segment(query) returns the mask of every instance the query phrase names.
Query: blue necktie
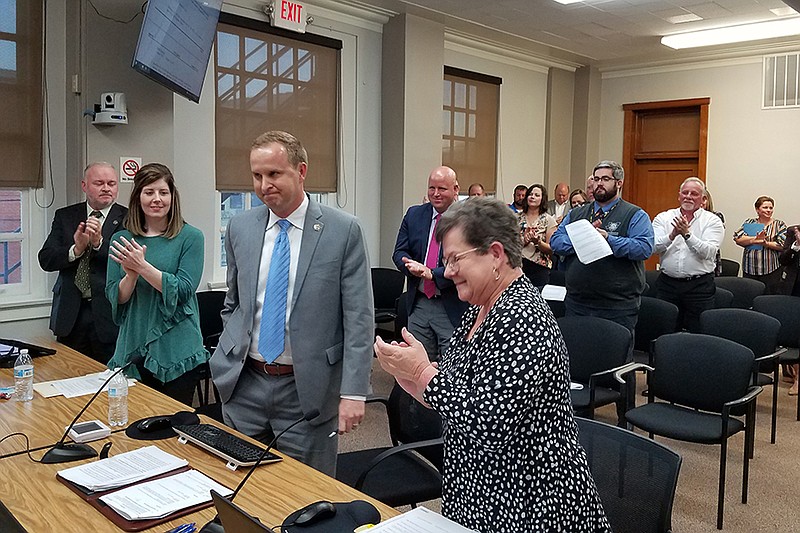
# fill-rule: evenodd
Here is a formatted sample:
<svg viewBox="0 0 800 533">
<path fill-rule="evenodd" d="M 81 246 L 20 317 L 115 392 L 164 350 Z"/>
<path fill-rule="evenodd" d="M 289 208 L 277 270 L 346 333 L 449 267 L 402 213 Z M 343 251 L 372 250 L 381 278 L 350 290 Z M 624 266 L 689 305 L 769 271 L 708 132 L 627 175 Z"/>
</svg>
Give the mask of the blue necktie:
<svg viewBox="0 0 800 533">
<path fill-rule="evenodd" d="M 289 221 L 282 219 L 277 222 L 280 227 L 280 232 L 275 241 L 270 264 L 263 302 L 258 348 L 259 352 L 267 363 L 272 363 L 283 353 L 285 345 L 285 328 L 287 301 L 290 260 L 290 248 L 287 231 L 290 225 Z"/>
</svg>

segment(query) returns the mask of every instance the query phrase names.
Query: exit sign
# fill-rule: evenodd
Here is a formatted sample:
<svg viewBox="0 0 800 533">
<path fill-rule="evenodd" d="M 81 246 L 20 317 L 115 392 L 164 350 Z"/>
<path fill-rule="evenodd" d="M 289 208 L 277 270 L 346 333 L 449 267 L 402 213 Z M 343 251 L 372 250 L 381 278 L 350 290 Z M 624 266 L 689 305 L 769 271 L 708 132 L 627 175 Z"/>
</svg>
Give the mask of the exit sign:
<svg viewBox="0 0 800 533">
<path fill-rule="evenodd" d="M 273 4 L 270 16 L 272 26 L 294 31 L 301 33 L 305 33 L 308 15 L 305 6 L 301 3 L 288 0 L 275 0 Z"/>
</svg>

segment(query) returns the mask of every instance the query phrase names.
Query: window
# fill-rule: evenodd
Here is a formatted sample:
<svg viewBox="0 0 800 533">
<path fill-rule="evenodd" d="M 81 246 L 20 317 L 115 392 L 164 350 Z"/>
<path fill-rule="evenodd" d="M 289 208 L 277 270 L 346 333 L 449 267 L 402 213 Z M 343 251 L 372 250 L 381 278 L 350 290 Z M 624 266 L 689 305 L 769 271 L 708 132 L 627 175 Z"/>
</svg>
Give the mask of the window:
<svg viewBox="0 0 800 533">
<path fill-rule="evenodd" d="M 302 141 L 309 154 L 310 164 L 304 187 L 308 192 L 335 192 L 338 179 L 338 90 L 341 41 L 308 34 L 293 34 L 272 28 L 265 23 L 222 13 L 218 28 L 214 59 L 215 63 L 216 111 L 215 113 L 216 181 L 218 191 L 250 191 L 252 187 L 248 158 L 250 144 L 260 134 L 269 130 L 282 130 L 290 132 Z"/>
<path fill-rule="evenodd" d="M 763 108 L 793 108 L 800 107 L 800 52 L 772 55 L 763 57 Z"/>
<path fill-rule="evenodd" d="M 478 182 L 483 184 L 487 193 L 496 192 L 497 137 L 500 86 L 502 79 L 445 66 L 443 87 L 442 163 L 454 169 L 458 176 L 461 187 L 466 188 L 472 183 Z"/>
<path fill-rule="evenodd" d="M 3 163 L 0 167 L 0 187 L 42 187 L 42 164 L 43 115 L 42 98 L 42 57 L 43 35 L 42 2 L 34 1 L 0 0 L 0 159 Z"/>
<path fill-rule="evenodd" d="M 22 269 L 22 251 L 24 234 L 23 230 L 22 195 L 21 191 L 0 190 L 0 285 L 19 285 L 23 282 Z"/>
<path fill-rule="evenodd" d="M 225 248 L 224 244 L 226 228 L 229 221 L 233 216 L 257 206 L 262 205 L 261 201 L 254 192 L 247 193 L 239 192 L 221 192 L 220 216 L 221 238 L 220 236 L 221 251 L 220 266 L 224 268 L 227 264 Z"/>
</svg>

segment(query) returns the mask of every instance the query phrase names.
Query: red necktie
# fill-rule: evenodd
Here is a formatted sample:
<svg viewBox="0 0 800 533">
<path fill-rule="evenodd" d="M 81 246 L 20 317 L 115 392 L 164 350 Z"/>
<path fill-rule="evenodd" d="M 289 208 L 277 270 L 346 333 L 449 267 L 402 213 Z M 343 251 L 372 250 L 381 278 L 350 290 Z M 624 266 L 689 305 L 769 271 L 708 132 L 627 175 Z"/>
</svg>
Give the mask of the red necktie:
<svg viewBox="0 0 800 533">
<path fill-rule="evenodd" d="M 440 246 L 435 236 L 436 234 L 436 229 L 441 215 L 437 214 L 434 220 L 434 225 L 427 253 L 425 264 L 428 268 L 432 270 L 438 266 L 438 262 Z M 435 296 L 436 292 L 436 287 L 434 281 L 426 279 L 423 282 L 423 291 L 427 298 L 431 298 Z"/>
</svg>

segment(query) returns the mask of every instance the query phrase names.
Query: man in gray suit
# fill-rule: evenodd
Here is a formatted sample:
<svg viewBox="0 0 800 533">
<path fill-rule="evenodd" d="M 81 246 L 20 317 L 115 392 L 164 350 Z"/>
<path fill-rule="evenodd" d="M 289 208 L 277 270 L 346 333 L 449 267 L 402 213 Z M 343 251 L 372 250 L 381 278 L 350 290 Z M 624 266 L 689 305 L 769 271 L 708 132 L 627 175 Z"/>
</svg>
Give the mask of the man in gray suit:
<svg viewBox="0 0 800 533">
<path fill-rule="evenodd" d="M 571 208 L 568 200 L 570 189 L 568 184 L 564 183 L 558 183 L 554 189 L 554 197 L 548 203 L 548 213 L 552 214 L 556 219 L 557 224 L 560 224 L 563 219 L 570 210 Z"/>
<path fill-rule="evenodd" d="M 356 428 L 363 417 L 373 353 L 372 342 L 374 319 L 369 262 L 361 229 L 355 217 L 312 201 L 303 191 L 307 167 L 307 153 L 299 141 L 289 133 L 273 131 L 259 136 L 251 146 L 250 159 L 255 194 L 266 204 L 234 217 L 227 226 L 226 242 L 228 291 L 222 313 L 224 329 L 210 363 L 213 379 L 222 397 L 224 423 L 261 440 L 280 433 L 299 419 L 308 418 L 288 431 L 277 441 L 277 449 L 333 476 L 335 472 L 338 435 Z"/>
</svg>

